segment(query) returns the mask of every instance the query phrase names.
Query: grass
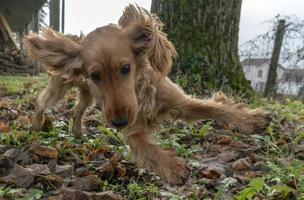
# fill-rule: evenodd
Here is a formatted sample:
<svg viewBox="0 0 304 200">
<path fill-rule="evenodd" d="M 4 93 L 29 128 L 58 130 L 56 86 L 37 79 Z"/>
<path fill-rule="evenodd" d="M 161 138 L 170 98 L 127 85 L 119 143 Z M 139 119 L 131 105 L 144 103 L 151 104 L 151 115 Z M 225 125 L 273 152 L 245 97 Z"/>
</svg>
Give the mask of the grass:
<svg viewBox="0 0 304 200">
<path fill-rule="evenodd" d="M 0 86 L 5 86 L 10 94 L 15 94 L 13 93 L 19 92 L 24 88 L 24 84 L 27 83 L 29 83 L 31 81 L 37 82 L 37 87 L 41 88 L 42 86 L 46 85 L 48 75 L 46 74 L 42 74 L 39 76 L 33 76 L 35 77 L 29 76 L 6 76 L 0 75 Z"/>
<path fill-rule="evenodd" d="M 240 184 L 236 177 L 227 177 L 216 180 L 212 180 L 214 184 L 210 190 L 211 195 L 201 198 L 194 189 L 191 195 L 184 197 L 180 193 L 169 190 L 163 185 L 143 176 L 140 170 L 136 177 L 132 177 L 123 184 L 111 178 L 101 181 L 99 191 L 113 190 L 122 193 L 126 199 L 150 199 L 161 198 L 174 200 L 179 199 L 221 199 L 242 200 L 251 199 L 255 197 L 262 199 L 304 199 L 304 161 L 296 156 L 291 147 L 293 145 L 304 145 L 304 104 L 299 101 L 295 101 L 288 98 L 280 101 L 258 98 L 251 102 L 250 107 L 263 106 L 273 114 L 273 120 L 263 135 L 255 134 L 248 136 L 232 136 L 236 141 L 243 140 L 257 149 L 257 153 L 264 159 L 267 164 L 268 172 L 259 177 L 250 178 L 246 183 Z M 10 121 L 10 133 L 0 133 L 0 144 L 16 147 L 22 149 L 33 141 L 38 141 L 42 144 L 55 147 L 59 142 L 62 146 L 59 156 L 59 160 L 63 160 L 67 157 L 72 155 L 78 159 L 86 161 L 90 152 L 110 143 L 110 147 L 121 154 L 124 160 L 130 161 L 131 159 L 128 148 L 124 141 L 121 133 L 103 125 L 96 126 L 93 130 L 101 134 L 96 135 L 89 135 L 80 139 L 75 139 L 70 133 L 70 120 L 54 120 L 52 129 L 48 132 L 31 132 L 29 123 L 25 130 L 19 130 L 15 121 Z M 176 150 L 177 154 L 185 158 L 190 166 L 192 176 L 199 173 L 193 169 L 200 166 L 200 162 L 192 158 L 193 154 L 208 156 L 206 144 L 217 145 L 213 138 L 218 127 L 212 120 L 207 122 L 188 125 L 177 123 L 164 125 L 157 136 L 162 147 Z M 9 97 L 17 102 L 19 109 L 24 109 L 38 94 L 47 82 L 47 74 L 38 77 L 10 76 L 0 76 L 0 86 L 7 88 Z M 39 199 L 42 195 L 42 188 L 32 188 L 30 189 L 0 186 L 0 198 L 19 196 L 15 199 Z M 197 186 L 209 189 L 211 187 L 206 180 L 197 180 Z M 90 170 L 95 170 L 96 166 L 85 162 L 84 167 Z M 68 101 L 69 107 L 74 103 Z M 26 108 L 21 112 L 27 112 Z M 69 148 L 76 145 L 77 148 Z M 191 140 L 189 144 L 185 141 Z"/>
</svg>

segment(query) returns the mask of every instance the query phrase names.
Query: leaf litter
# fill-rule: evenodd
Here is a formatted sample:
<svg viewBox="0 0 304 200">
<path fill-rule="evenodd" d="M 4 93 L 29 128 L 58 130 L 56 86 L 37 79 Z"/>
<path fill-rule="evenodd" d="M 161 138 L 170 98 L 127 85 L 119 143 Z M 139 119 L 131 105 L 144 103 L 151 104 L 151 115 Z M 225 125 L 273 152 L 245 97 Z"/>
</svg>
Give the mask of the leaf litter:
<svg viewBox="0 0 304 200">
<path fill-rule="evenodd" d="M 264 105 L 274 113 L 273 123 L 266 131 L 245 136 L 225 129 L 215 122 L 203 121 L 190 125 L 181 122 L 165 123 L 157 137 L 162 148 L 175 149 L 178 154 L 186 159 L 190 170 L 190 175 L 186 183 L 181 186 L 172 186 L 162 181 L 158 176 L 143 169 L 139 169 L 131 159 L 128 147 L 124 142 L 120 133 L 105 126 L 99 111 L 93 107 L 88 110 L 84 121 L 88 134 L 80 139 L 74 138 L 71 133 L 71 122 L 72 110 L 76 97 L 76 91 L 71 91 L 67 97 L 54 108 L 47 111 L 43 131 L 37 132 L 32 131 L 30 120 L 34 110 L 34 100 L 41 89 L 36 81 L 25 82 L 25 87 L 16 93 L 5 92 L 7 89 L 1 89 L 0 110 L 0 198 L 11 199 L 28 196 L 33 199 L 134 199 L 251 199 L 266 199 L 292 197 L 301 197 L 304 190 L 303 175 L 304 139 L 303 112 L 294 109 L 294 104 L 290 101 L 277 103 L 259 102 L 255 106 Z M 282 112 L 282 108 L 290 109 L 294 117 L 291 119 Z M 293 159 L 297 159 L 296 169 L 283 167 L 287 165 L 293 166 Z M 285 171 L 287 175 L 279 176 L 280 170 Z"/>
</svg>

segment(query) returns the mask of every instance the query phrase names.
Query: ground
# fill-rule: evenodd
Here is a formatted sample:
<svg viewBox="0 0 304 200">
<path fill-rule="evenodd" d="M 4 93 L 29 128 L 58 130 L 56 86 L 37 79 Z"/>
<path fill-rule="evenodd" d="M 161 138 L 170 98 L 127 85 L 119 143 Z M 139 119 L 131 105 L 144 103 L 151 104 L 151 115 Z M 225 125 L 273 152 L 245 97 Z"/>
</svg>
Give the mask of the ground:
<svg viewBox="0 0 304 200">
<path fill-rule="evenodd" d="M 76 96 L 76 90 L 71 91 L 54 109 L 47 111 L 47 122 L 43 131 L 33 133 L 30 120 L 35 104 L 35 100 L 39 92 L 46 85 L 47 75 L 36 77 L 0 76 L 0 199 L 73 199 L 214 199 L 304 199 L 304 104 L 290 99 L 270 100 L 257 98 L 251 102 L 250 107 L 263 106 L 272 113 L 272 121 L 267 130 L 250 135 L 242 135 L 236 132 L 225 130 L 213 121 L 204 121 L 189 125 L 181 122 L 167 122 L 156 136 L 159 144 L 165 148 L 175 149 L 178 154 L 186 159 L 190 173 L 187 182 L 181 186 L 172 186 L 165 183 L 156 175 L 138 167 L 132 161 L 128 146 L 124 142 L 122 134 L 104 125 L 99 111 L 93 107 L 86 112 L 85 125 L 89 134 L 80 139 L 74 138 L 71 133 L 71 118 Z"/>
</svg>

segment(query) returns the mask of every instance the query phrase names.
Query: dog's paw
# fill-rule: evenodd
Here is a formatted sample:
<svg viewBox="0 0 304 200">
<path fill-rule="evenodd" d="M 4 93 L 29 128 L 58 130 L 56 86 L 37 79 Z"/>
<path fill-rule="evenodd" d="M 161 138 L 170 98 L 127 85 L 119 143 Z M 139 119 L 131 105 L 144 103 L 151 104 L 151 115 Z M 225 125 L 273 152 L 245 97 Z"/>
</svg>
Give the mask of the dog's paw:
<svg viewBox="0 0 304 200">
<path fill-rule="evenodd" d="M 72 128 L 72 132 L 74 136 L 74 137 L 79 138 L 81 138 L 83 134 L 86 134 L 87 132 L 86 128 L 82 127 L 76 127 L 76 126 Z"/>
<path fill-rule="evenodd" d="M 237 122 L 235 122 L 236 128 L 237 128 L 239 132 L 243 133 L 248 134 L 254 133 L 256 131 L 260 131 L 266 129 L 269 124 L 271 120 L 271 118 L 270 113 L 261 108 L 260 108 L 253 110 L 249 110 L 244 117 L 244 118 Z"/>
<path fill-rule="evenodd" d="M 34 131 L 39 131 L 43 129 L 45 120 L 44 117 L 44 116 L 43 112 L 35 112 L 32 116 L 31 120 L 32 122 L 32 126 Z"/>
<path fill-rule="evenodd" d="M 161 162 L 160 171 L 161 171 L 160 175 L 163 180 L 170 184 L 177 185 L 179 185 L 184 184 L 188 176 L 188 172 L 186 162 L 181 158 L 175 156 L 171 158 L 168 158 L 168 160 L 162 163 Z"/>
</svg>

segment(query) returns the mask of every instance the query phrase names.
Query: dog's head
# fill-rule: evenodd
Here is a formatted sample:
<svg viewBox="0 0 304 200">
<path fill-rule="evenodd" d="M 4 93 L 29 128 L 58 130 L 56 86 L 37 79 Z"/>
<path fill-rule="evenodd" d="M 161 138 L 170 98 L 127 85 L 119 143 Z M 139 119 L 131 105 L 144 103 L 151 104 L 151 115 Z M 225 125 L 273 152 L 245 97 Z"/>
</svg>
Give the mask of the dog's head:
<svg viewBox="0 0 304 200">
<path fill-rule="evenodd" d="M 138 105 L 135 88 L 138 80 L 144 68 L 149 67 L 155 71 L 155 76 L 162 78 L 166 76 L 170 70 L 173 58 L 176 54 L 174 47 L 162 31 L 162 24 L 158 17 L 137 6 L 129 5 L 123 13 L 117 25 L 112 24 L 98 28 L 87 35 L 82 41 L 78 41 L 72 38 L 54 31 L 48 28 L 44 30 L 40 35 L 34 34 L 29 35 L 26 40 L 26 45 L 30 56 L 44 65 L 50 74 L 62 76 L 70 80 L 77 79 L 81 76 L 85 78 L 89 86 L 97 104 L 101 107 L 109 124 L 121 128 L 134 123 L 137 117 L 138 109 Z"/>
</svg>

